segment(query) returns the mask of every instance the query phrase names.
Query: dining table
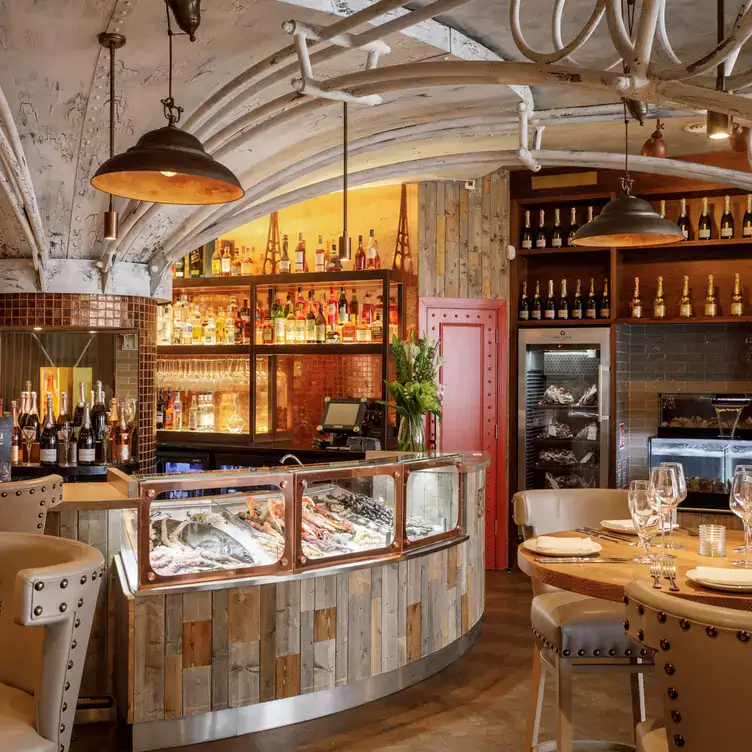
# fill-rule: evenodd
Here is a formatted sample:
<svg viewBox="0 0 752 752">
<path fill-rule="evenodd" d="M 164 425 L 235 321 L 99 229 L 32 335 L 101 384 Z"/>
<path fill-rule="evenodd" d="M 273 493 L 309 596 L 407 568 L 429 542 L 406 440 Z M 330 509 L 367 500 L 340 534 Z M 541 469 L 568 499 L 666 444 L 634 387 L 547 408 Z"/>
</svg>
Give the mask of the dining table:
<svg viewBox="0 0 752 752">
<path fill-rule="evenodd" d="M 633 547 L 628 544 L 637 538 L 630 536 L 619 542 L 591 535 L 593 540 L 602 546 L 602 550 L 585 563 L 555 562 L 549 557 L 528 550 L 523 542 L 518 548 L 518 565 L 523 572 L 541 582 L 565 590 L 602 599 L 621 602 L 624 597 L 625 586 L 637 579 L 652 582 L 649 564 L 637 564 L 631 560 L 643 554 L 643 546 Z M 674 543 L 685 545 L 685 549 L 669 549 L 668 553 L 675 555 L 677 592 L 669 591 L 669 580 L 661 578 L 661 589 L 670 595 L 712 605 L 742 610 L 752 610 L 752 592 L 739 593 L 722 591 L 699 585 L 687 579 L 686 571 L 699 567 L 731 567 L 733 561 L 741 559 L 742 555 L 732 551 L 744 543 L 743 532 L 727 530 L 726 557 L 708 557 L 699 555 L 699 537 L 684 531 L 674 531 Z M 546 535 L 562 537 L 589 537 L 586 533 L 575 531 L 563 531 Z M 599 563 L 599 559 L 626 559 L 626 561 Z M 659 553 L 661 549 L 653 547 L 651 553 Z"/>
</svg>

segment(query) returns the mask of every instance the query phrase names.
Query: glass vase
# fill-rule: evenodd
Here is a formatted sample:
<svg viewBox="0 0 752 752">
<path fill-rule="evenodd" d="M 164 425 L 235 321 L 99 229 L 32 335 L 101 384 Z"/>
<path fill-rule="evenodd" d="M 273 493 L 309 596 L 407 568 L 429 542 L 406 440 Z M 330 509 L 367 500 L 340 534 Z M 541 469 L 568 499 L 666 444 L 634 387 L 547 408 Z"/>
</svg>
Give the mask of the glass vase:
<svg viewBox="0 0 752 752">
<path fill-rule="evenodd" d="M 398 447 L 399 451 L 412 452 L 426 452 L 423 416 L 401 416 L 400 425 L 398 435 Z"/>
</svg>

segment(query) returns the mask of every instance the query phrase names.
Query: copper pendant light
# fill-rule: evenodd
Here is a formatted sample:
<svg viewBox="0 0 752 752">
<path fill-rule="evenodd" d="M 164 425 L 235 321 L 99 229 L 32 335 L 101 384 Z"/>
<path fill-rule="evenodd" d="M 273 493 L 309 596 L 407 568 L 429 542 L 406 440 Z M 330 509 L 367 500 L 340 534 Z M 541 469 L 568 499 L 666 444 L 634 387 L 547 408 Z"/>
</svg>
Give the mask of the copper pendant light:
<svg viewBox="0 0 752 752">
<path fill-rule="evenodd" d="M 709 139 L 717 140 L 730 138 L 732 134 L 732 119 L 728 114 L 707 110 L 706 115 L 706 132 Z M 717 41 L 720 46 L 724 42 L 725 15 L 724 0 L 717 0 Z M 723 62 L 717 67 L 716 80 L 716 91 L 725 91 L 725 70 Z"/>
<path fill-rule="evenodd" d="M 666 158 L 668 152 L 663 136 L 663 131 L 664 125 L 658 118 L 656 125 L 656 129 L 646 141 L 643 145 L 640 152 L 641 156 L 660 158 Z"/>
<path fill-rule="evenodd" d="M 195 0 L 169 0 L 165 0 L 169 46 L 169 83 L 168 98 L 161 100 L 168 125 L 148 132 L 141 137 L 135 145 L 123 153 L 112 157 L 102 164 L 91 180 L 92 185 L 102 191 L 127 198 L 158 203 L 185 205 L 204 205 L 228 203 L 239 199 L 245 194 L 236 176 L 229 169 L 212 158 L 197 138 L 177 127 L 184 109 L 175 104 L 172 94 L 172 74 L 173 70 L 172 33 L 169 6 L 199 7 Z M 194 15 L 192 28 L 194 32 L 198 24 L 198 15 Z"/>
</svg>

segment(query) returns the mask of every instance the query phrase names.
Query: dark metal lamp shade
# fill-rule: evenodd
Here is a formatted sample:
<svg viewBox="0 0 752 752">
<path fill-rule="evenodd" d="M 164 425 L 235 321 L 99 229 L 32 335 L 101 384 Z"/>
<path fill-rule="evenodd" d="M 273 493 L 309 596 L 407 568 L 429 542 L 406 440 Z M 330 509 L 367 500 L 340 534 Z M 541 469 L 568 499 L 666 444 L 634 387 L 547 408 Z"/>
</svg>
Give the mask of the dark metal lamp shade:
<svg viewBox="0 0 752 752">
<path fill-rule="evenodd" d="M 226 167 L 207 154 L 199 139 L 171 124 L 144 134 L 135 145 L 122 154 L 115 155 L 102 164 L 90 181 L 94 187 L 110 194 L 132 199 L 158 203 L 188 205 L 204 205 L 228 203 L 243 198 L 244 191 L 235 175 Z"/>
<path fill-rule="evenodd" d="M 682 233 L 678 225 L 656 213 L 648 202 L 631 195 L 624 195 L 608 202 L 598 217 L 582 226 L 571 241 L 573 245 L 589 247 L 617 248 L 654 246 L 678 242 L 684 240 Z"/>
</svg>

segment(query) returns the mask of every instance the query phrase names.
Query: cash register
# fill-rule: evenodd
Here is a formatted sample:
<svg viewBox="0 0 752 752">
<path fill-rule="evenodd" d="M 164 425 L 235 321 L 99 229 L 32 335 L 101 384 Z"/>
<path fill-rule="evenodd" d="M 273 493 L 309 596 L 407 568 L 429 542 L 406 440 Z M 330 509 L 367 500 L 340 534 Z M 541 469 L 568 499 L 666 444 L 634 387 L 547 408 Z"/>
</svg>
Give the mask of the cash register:
<svg viewBox="0 0 752 752">
<path fill-rule="evenodd" d="M 346 449 L 359 452 L 381 449 L 380 433 L 381 423 L 381 407 L 375 402 L 366 398 L 332 398 L 327 395 L 324 399 L 324 412 L 317 429 L 319 436 L 313 440 L 314 447 L 320 449 Z"/>
</svg>

